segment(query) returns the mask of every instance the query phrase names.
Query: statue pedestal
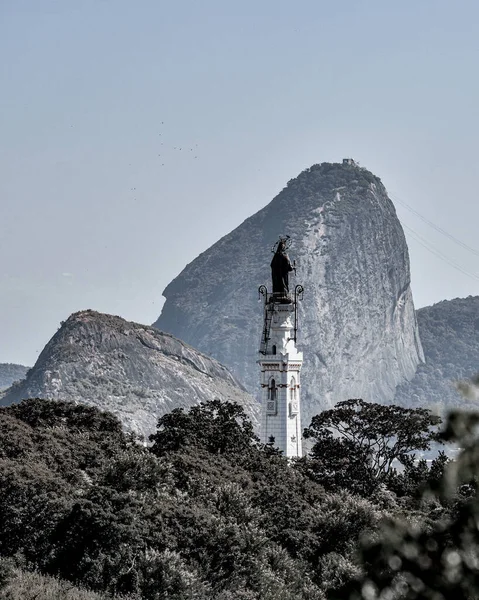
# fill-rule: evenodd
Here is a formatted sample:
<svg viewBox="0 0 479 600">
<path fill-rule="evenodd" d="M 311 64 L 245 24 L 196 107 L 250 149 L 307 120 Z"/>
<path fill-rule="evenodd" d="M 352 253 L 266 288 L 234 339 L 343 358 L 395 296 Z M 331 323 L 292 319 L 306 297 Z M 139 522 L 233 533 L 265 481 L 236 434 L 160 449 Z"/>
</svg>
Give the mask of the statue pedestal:
<svg viewBox="0 0 479 600">
<path fill-rule="evenodd" d="M 266 354 L 262 355 L 258 362 L 261 368 L 262 428 L 261 436 L 263 443 L 270 444 L 279 449 L 288 457 L 302 457 L 302 435 L 300 409 L 300 375 L 303 359 L 302 353 L 297 351 L 294 336 L 294 327 L 293 323 L 295 307 L 293 301 L 282 303 L 273 302 L 270 328 Z"/>
</svg>

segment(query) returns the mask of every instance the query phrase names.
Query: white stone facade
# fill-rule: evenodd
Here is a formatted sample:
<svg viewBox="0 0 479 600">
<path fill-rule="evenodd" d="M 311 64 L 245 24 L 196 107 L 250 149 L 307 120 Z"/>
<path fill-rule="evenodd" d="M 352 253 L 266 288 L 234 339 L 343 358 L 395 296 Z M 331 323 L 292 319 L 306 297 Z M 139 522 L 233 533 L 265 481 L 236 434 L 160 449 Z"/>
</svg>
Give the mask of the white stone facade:
<svg viewBox="0 0 479 600">
<path fill-rule="evenodd" d="M 302 436 L 300 406 L 300 396 L 301 384 L 300 375 L 303 359 L 302 353 L 297 351 L 294 339 L 294 303 L 287 304 L 275 303 L 273 310 L 270 330 L 266 353 L 262 355 L 258 362 L 261 369 L 262 426 L 261 431 L 262 443 L 270 444 L 283 451 L 283 455 L 287 457 L 302 457 Z"/>
</svg>

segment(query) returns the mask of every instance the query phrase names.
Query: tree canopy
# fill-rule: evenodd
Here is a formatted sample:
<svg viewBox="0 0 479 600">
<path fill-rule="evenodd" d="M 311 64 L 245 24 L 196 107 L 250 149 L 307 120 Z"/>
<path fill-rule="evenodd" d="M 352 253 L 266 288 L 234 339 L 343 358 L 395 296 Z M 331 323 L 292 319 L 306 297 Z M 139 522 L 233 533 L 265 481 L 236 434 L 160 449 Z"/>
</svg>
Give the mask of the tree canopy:
<svg viewBox="0 0 479 600">
<path fill-rule="evenodd" d="M 2 566 L 8 561 L 19 582 L 33 581 L 27 571 L 46 576 L 36 582 L 37 589 L 55 585 L 52 576 L 83 589 L 82 598 L 96 593 L 125 596 L 130 600 L 321 600 L 325 598 L 379 598 L 382 592 L 401 598 L 430 598 L 435 585 L 461 599 L 474 594 L 479 561 L 475 473 L 479 470 L 479 455 L 475 434 L 479 416 L 451 418 L 443 435 L 444 440 L 461 438 L 464 452 L 454 464 L 454 477 L 448 476 L 450 465 L 438 457 L 431 467 L 423 461 L 410 462 L 408 451 L 426 447 L 435 437 L 437 422 L 427 411 L 407 413 L 386 407 L 384 412 L 355 400 L 338 407 L 338 413 L 319 415 L 310 428 L 323 447 L 314 447 L 312 457 L 292 462 L 258 441 L 248 420 L 238 405 L 211 401 L 187 411 L 178 410 L 160 419 L 150 447 L 146 448 L 124 433 L 115 417 L 91 407 L 33 399 L 0 411 L 0 589 L 6 583 L 10 597 L 22 597 Z M 385 444 L 407 463 L 403 474 L 373 467 L 369 452 L 382 449 Z M 365 473 L 376 482 L 369 493 L 359 482 Z M 336 425 L 349 434 L 340 437 Z M 411 428 L 407 437 L 402 428 Z"/>
<path fill-rule="evenodd" d="M 334 487 L 347 487 L 349 480 L 353 490 L 364 493 L 370 493 L 378 483 L 384 482 L 394 467 L 395 460 L 408 467 L 411 463 L 411 453 L 428 450 L 432 441 L 437 441 L 437 427 L 441 422 L 440 417 L 433 415 L 429 410 L 420 408 L 411 409 L 393 405 L 383 405 L 366 402 L 361 399 L 350 399 L 339 403 L 333 408 L 314 416 L 309 427 L 304 430 L 304 437 L 314 439 L 314 444 L 310 454 L 312 461 L 311 468 L 322 483 Z"/>
<path fill-rule="evenodd" d="M 470 600 L 479 596 L 479 502 L 477 491 L 479 464 L 479 440 L 478 436 L 479 414 L 454 411 L 449 415 L 445 429 L 441 435 L 445 441 L 453 441 L 462 448 L 455 461 L 450 462 L 436 489 L 427 489 L 423 491 L 422 501 L 425 512 L 436 514 L 436 518 L 419 523 L 407 518 L 389 517 L 384 523 L 378 535 L 365 537 L 360 546 L 362 572 L 360 576 L 352 579 L 343 587 L 330 594 L 330 598 L 356 600 L 378 600 L 382 598 L 399 598 L 403 600 Z"/>
<path fill-rule="evenodd" d="M 219 454 L 245 451 L 253 444 L 260 441 L 254 434 L 253 427 L 244 410 L 239 404 L 224 402 L 216 399 L 193 407 L 186 411 L 182 408 L 175 409 L 171 412 L 159 418 L 156 433 L 151 435 L 149 440 L 153 442 L 152 452 L 159 455 L 172 451 L 176 451 L 187 446 L 202 447 L 210 452 Z"/>
</svg>

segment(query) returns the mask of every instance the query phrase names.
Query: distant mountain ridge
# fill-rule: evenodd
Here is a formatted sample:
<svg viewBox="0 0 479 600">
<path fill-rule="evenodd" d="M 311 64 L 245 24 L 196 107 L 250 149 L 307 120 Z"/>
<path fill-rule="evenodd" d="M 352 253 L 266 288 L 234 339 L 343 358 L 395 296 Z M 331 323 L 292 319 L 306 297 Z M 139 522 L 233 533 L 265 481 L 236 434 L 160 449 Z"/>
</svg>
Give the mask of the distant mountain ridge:
<svg viewBox="0 0 479 600">
<path fill-rule="evenodd" d="M 322 163 L 307 169 L 294 179 L 266 206 L 193 260 L 164 290 L 166 301 L 155 326 L 176 336 L 225 364 L 250 392 L 259 394 L 257 359 L 263 316 L 257 293 L 259 284 L 270 284 L 270 249 L 280 233 L 290 235 L 293 242 L 289 255 L 297 262 L 297 276 L 291 282 L 304 284 L 304 300 L 300 305 L 298 344 L 304 355 L 302 378 L 302 422 L 308 424 L 310 417 L 342 400 L 353 397 L 379 402 L 392 402 L 398 385 L 412 379 L 423 358 L 410 286 L 409 256 L 405 237 L 393 204 L 379 178 L 349 159 L 340 164 Z"/>
<path fill-rule="evenodd" d="M 409 406 L 430 406 L 439 410 L 458 408 L 478 409 L 477 403 L 471 402 L 459 393 L 455 385 L 457 381 L 470 379 L 479 374 L 479 296 L 468 296 L 468 297 L 442 301 L 431 306 L 418 309 L 417 314 L 420 336 L 425 355 L 425 363 L 419 366 L 415 377 L 409 382 L 398 386 L 394 401 L 399 404 Z"/>
<path fill-rule="evenodd" d="M 475 376 L 479 371 L 479 295 L 445 301 L 414 311 L 410 286 L 409 258 L 404 234 L 386 190 L 378 178 L 350 160 L 342 164 L 323 163 L 305 170 L 265 207 L 192 261 L 164 291 L 167 300 L 154 328 L 88 310 L 73 314 L 47 344 L 32 370 L 20 365 L 0 364 L 0 386 L 12 386 L 0 395 L 0 404 L 9 404 L 31 396 L 88 403 L 116 414 L 128 429 L 147 435 L 154 430 L 157 418 L 177 407 L 187 406 L 216 397 L 241 403 L 257 428 L 258 404 L 251 395 L 259 390 L 259 376 L 256 361 L 262 327 L 262 311 L 257 294 L 258 284 L 270 284 L 270 249 L 279 232 L 291 235 L 294 242 L 289 254 L 297 262 L 298 277 L 291 277 L 291 286 L 301 282 L 305 288 L 304 302 L 299 305 L 299 349 L 305 352 L 305 365 L 302 375 L 303 426 L 307 426 L 312 416 L 342 400 L 356 396 L 374 402 L 413 406 L 478 408 L 458 393 L 453 382 Z M 229 366 L 233 374 L 208 353 Z"/>
<path fill-rule="evenodd" d="M 18 381 L 24 378 L 29 368 L 23 365 L 16 364 L 10 363 L 0 363 L 0 390 L 6 389 L 10 386 L 16 381 Z"/>
<path fill-rule="evenodd" d="M 121 318 L 88 310 L 72 314 L 47 344 L 25 380 L 11 387 L 0 400 L 0 404 L 5 405 L 36 397 L 89 404 L 116 414 L 127 429 L 147 436 L 155 430 L 158 417 L 178 407 L 189 407 L 200 402 L 216 398 L 239 402 L 256 425 L 259 408 L 256 402 L 234 378 L 224 366 L 170 335 L 148 326 L 126 321 Z"/>
</svg>

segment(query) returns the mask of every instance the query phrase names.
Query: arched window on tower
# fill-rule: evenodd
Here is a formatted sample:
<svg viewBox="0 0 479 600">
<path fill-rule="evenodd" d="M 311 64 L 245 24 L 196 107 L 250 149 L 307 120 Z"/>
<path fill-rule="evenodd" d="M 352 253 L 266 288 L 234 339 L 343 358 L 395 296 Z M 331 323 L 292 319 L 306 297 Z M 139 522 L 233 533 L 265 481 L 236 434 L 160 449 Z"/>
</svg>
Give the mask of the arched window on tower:
<svg viewBox="0 0 479 600">
<path fill-rule="evenodd" d="M 272 348 L 272 354 L 275 355 L 276 355 L 277 352 L 276 345 L 273 345 Z"/>
<path fill-rule="evenodd" d="M 277 390 L 276 383 L 274 377 L 270 381 L 268 388 L 268 396 L 266 410 L 267 414 L 272 415 L 277 414 Z"/>
</svg>

